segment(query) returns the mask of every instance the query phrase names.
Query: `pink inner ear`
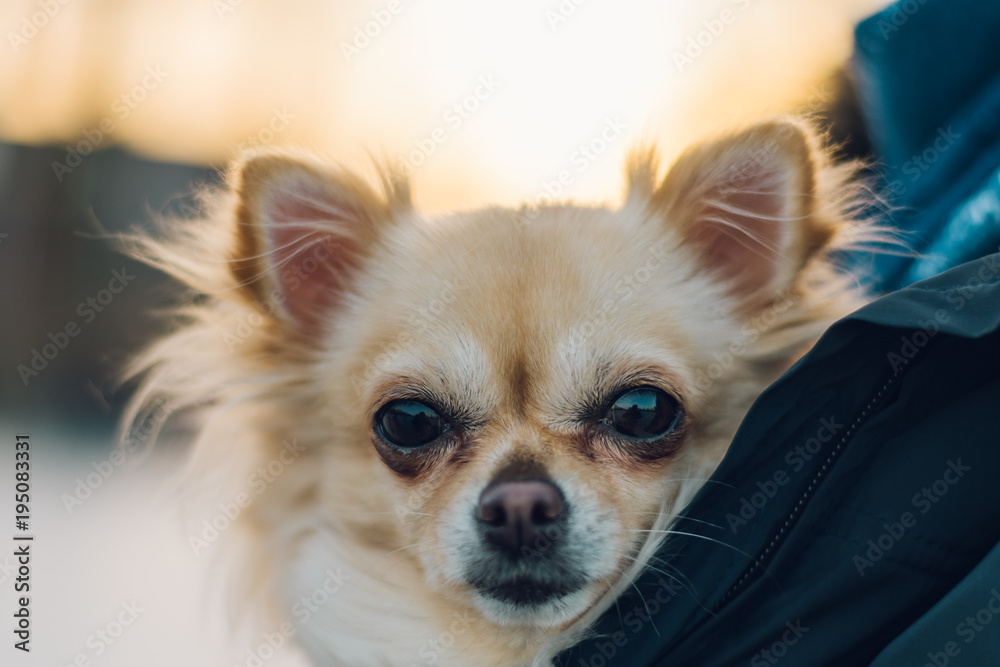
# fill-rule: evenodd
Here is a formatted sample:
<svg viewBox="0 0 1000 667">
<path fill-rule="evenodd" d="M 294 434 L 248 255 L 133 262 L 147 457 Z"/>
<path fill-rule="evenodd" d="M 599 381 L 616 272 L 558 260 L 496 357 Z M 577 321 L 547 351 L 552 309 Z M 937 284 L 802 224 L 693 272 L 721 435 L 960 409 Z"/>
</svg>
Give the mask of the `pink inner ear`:
<svg viewBox="0 0 1000 667">
<path fill-rule="evenodd" d="M 771 171 L 740 179 L 738 184 L 728 183 L 718 186 L 705 200 L 697 222 L 691 230 L 689 239 L 701 248 L 704 265 L 709 271 L 732 283 L 735 293 L 748 295 L 768 287 L 775 277 L 781 252 L 785 247 L 789 221 L 782 218 L 787 208 L 788 195 L 781 174 Z"/>
<path fill-rule="evenodd" d="M 275 193 L 267 204 L 268 242 L 271 263 L 288 313 L 308 331 L 317 328 L 323 317 L 338 302 L 352 270 L 356 268 L 359 260 L 355 226 L 359 224 L 356 214 L 325 192 L 297 188 Z"/>
</svg>

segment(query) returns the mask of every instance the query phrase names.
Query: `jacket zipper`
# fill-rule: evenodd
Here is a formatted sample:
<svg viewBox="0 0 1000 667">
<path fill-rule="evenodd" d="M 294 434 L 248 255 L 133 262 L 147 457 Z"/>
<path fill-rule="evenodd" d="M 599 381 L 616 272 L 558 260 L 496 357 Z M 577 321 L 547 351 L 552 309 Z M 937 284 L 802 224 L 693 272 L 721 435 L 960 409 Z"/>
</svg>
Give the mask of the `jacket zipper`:
<svg viewBox="0 0 1000 667">
<path fill-rule="evenodd" d="M 736 582 L 727 591 L 711 611 L 715 613 L 757 579 L 766 567 L 771 556 L 782 543 L 797 520 L 805 507 L 856 431 L 880 408 L 888 393 L 902 376 L 904 371 L 912 367 L 913 362 L 928 345 L 921 348 L 904 364 L 896 368 L 893 373 L 850 425 L 840 440 L 830 452 L 820 468 L 814 475 L 809 484 L 778 530 L 764 549 Z"/>
</svg>

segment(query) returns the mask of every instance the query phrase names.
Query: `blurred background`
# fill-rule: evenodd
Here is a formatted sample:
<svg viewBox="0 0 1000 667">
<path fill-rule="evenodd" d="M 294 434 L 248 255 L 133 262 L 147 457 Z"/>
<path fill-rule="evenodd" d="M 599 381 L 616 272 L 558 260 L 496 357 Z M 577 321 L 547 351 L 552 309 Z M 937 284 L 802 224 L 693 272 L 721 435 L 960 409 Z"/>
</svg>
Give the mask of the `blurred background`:
<svg viewBox="0 0 1000 667">
<path fill-rule="evenodd" d="M 161 275 L 117 253 L 108 235 L 192 211 L 192 194 L 242 151 L 263 146 L 301 146 L 348 164 L 368 165 L 372 155 L 399 161 L 410 171 L 417 205 L 432 211 L 554 197 L 614 203 L 621 197 L 623 156 L 636 142 L 656 142 L 667 159 L 700 137 L 773 112 L 813 113 L 842 145 L 840 156 L 874 158 L 885 189 L 911 210 L 924 209 L 908 200 L 926 189 L 901 169 L 965 101 L 990 87 L 967 74 L 965 49 L 992 43 L 965 25 L 960 48 L 940 57 L 962 73 L 947 77 L 950 88 L 934 98 L 937 121 L 914 128 L 913 150 L 891 136 L 899 97 L 886 96 L 885 73 L 907 72 L 905 57 L 891 53 L 897 33 L 941 24 L 927 2 L 911 0 L 870 19 L 867 37 L 855 26 L 888 4 L 885 0 L 715 0 L 703 2 L 623 0 L 463 0 L 175 0 L 6 0 L 0 8 L 0 398 L 0 439 L 30 433 L 33 447 L 34 643 L 30 657 L 0 646 L 0 663 L 22 665 L 247 665 L 260 638 L 226 633 L 220 610 L 206 601 L 216 573 L 188 545 L 170 481 L 183 458 L 183 444 L 161 445 L 122 465 L 110 463 L 114 430 L 130 388 L 116 381 L 125 360 L 165 326 L 160 314 L 178 293 Z M 14 604 L 11 559 L 0 556 L 0 609 L 8 620 Z M 132 601 L 145 610 L 110 643 L 94 636 L 113 625 Z M 980 166 L 951 213 L 989 181 L 997 161 Z M 0 452 L 0 498 L 13 486 L 13 447 Z M 905 284 L 912 267 L 890 266 L 883 289 Z M 294 650 L 281 650 L 267 664 L 298 664 Z M 931 38 L 920 33 L 896 44 L 926 46 Z M 996 75 L 998 57 L 989 54 L 977 64 Z M 977 220 L 997 221 L 984 198 Z M 557 194 L 552 183 L 564 169 L 572 175 Z M 0 523 L 13 513 L 6 500 L 0 504 Z M 935 158 L 920 174 L 953 162 Z M 995 34 L 997 22 L 969 18 Z"/>
</svg>

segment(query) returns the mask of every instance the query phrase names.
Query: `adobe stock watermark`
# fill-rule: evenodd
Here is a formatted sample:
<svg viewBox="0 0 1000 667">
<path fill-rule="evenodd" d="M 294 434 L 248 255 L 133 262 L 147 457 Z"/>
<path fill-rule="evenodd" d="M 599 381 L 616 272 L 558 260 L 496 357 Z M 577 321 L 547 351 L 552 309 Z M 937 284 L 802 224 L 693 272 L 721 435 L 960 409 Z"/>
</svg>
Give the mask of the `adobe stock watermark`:
<svg viewBox="0 0 1000 667">
<path fill-rule="evenodd" d="M 456 641 L 466 633 L 471 626 L 472 620 L 471 612 L 465 611 L 460 614 L 457 613 L 447 629 L 441 631 L 436 638 L 426 640 L 418 647 L 417 655 L 421 661 L 408 663 L 407 667 L 417 667 L 421 665 L 433 665 L 438 664 L 442 657 L 447 655 L 455 645 Z"/>
<path fill-rule="evenodd" d="M 351 578 L 338 567 L 335 572 L 332 568 L 325 569 L 323 582 L 307 595 L 303 596 L 292 605 L 291 611 L 300 627 L 308 622 L 313 614 L 317 612 L 333 598 Z M 297 634 L 298 628 L 290 621 L 284 621 L 274 631 L 261 633 L 260 637 L 261 641 L 255 645 L 247 648 L 245 659 L 232 667 L 261 667 L 270 660 Z"/>
<path fill-rule="evenodd" d="M 351 376 L 351 380 L 356 392 L 361 395 L 369 384 L 376 378 L 378 374 L 391 366 L 392 361 L 400 356 L 407 345 L 418 338 L 438 320 L 447 306 L 455 303 L 458 294 L 467 287 L 463 282 L 447 280 L 440 293 L 421 307 L 409 317 L 406 327 L 401 330 L 391 342 L 382 347 L 379 355 L 369 361 L 362 372 Z M 417 503 L 422 502 L 419 498 L 413 501 Z M 402 511 L 397 508 L 397 515 Z"/>
<path fill-rule="evenodd" d="M 216 13 L 220 21 L 225 19 L 230 14 L 234 12 L 239 7 L 243 5 L 244 0 L 213 0 L 212 7 Z"/>
<path fill-rule="evenodd" d="M 258 153 L 273 142 L 277 135 L 284 131 L 297 119 L 297 115 L 288 111 L 287 107 L 276 108 L 272 108 L 272 115 L 264 126 L 255 134 L 246 137 L 235 149 L 235 154 L 244 159 L 249 158 Z"/>
<path fill-rule="evenodd" d="M 751 0 L 731 0 L 731 4 L 736 8 L 723 8 L 713 19 L 707 19 L 702 22 L 702 29 L 695 34 L 688 37 L 684 50 L 673 50 L 672 58 L 678 72 L 682 73 L 707 51 L 725 31 L 728 26 L 735 23 L 740 13 L 749 7 Z"/>
<path fill-rule="evenodd" d="M 451 133 L 456 131 L 478 111 L 482 103 L 491 98 L 501 86 L 501 82 L 496 79 L 493 74 L 480 76 L 475 87 L 470 93 L 451 105 L 442 115 L 442 124 L 437 126 L 424 136 L 413 140 L 414 149 L 410 150 L 401 162 L 402 174 L 409 177 L 433 155 L 448 139 Z"/>
<path fill-rule="evenodd" d="M 14 561 L 10 555 L 5 555 L 0 563 L 0 584 L 4 584 L 15 575 L 18 574 L 18 564 Z"/>
<path fill-rule="evenodd" d="M 348 64 L 358 56 L 376 39 L 385 31 L 403 9 L 403 2 L 399 0 L 389 0 L 384 7 L 371 10 L 369 14 L 370 18 L 362 26 L 355 26 L 351 42 L 341 41 L 339 45 L 342 54 Z"/>
<path fill-rule="evenodd" d="M 654 593 L 643 597 L 642 604 L 636 604 L 620 618 L 625 629 L 614 632 L 601 641 L 595 642 L 595 652 L 588 656 L 580 659 L 576 667 L 611 667 L 618 664 L 615 659 L 621 649 L 627 646 L 630 640 L 639 633 L 674 599 L 684 591 L 684 587 L 675 579 L 667 579 L 660 577 L 657 582 L 657 587 Z"/>
<path fill-rule="evenodd" d="M 544 13 L 545 18 L 551 30 L 555 31 L 575 14 L 578 8 L 584 4 L 588 0 L 560 0 L 557 5 L 546 10 Z"/>
<path fill-rule="evenodd" d="M 768 647 L 763 649 L 752 657 L 750 663 L 751 667 L 767 667 L 776 664 L 789 653 L 790 649 L 800 642 L 810 628 L 802 624 L 801 618 L 793 622 L 786 622 L 784 630 L 780 638 L 776 640 Z"/>
<path fill-rule="evenodd" d="M 882 523 L 883 533 L 867 541 L 867 548 L 863 554 L 856 554 L 853 558 L 853 562 L 860 576 L 865 576 L 865 571 L 884 558 L 904 536 L 910 530 L 917 524 L 919 515 L 925 515 L 931 511 L 966 474 L 972 470 L 971 466 L 964 465 L 959 457 L 953 461 L 949 460 L 941 476 L 912 496 L 911 504 L 918 514 L 909 511 L 903 512 L 897 521 Z"/>
<path fill-rule="evenodd" d="M 759 177 L 762 167 L 778 154 L 782 144 L 773 139 L 769 139 L 764 144 L 754 151 L 751 158 L 741 164 L 732 174 L 727 176 L 727 189 L 734 190 L 745 186 L 754 177 Z"/>
<path fill-rule="evenodd" d="M 72 661 L 64 664 L 60 663 L 57 667 L 93 667 L 101 662 L 93 660 L 102 656 L 122 637 L 127 629 L 132 626 L 145 611 L 143 607 L 138 606 L 136 600 L 120 603 L 120 609 L 112 620 L 86 637 L 85 645 L 90 651 L 82 651 L 76 654 Z"/>
<path fill-rule="evenodd" d="M 323 582 L 308 595 L 300 597 L 292 606 L 290 610 L 300 626 L 308 623 L 312 616 L 328 603 L 331 596 L 339 591 L 351 577 L 343 573 L 339 566 L 335 571 L 329 568 L 324 572 L 325 578 Z"/>
<path fill-rule="evenodd" d="M 594 162 L 604 154 L 610 146 L 622 137 L 629 126 L 619 117 L 607 118 L 599 130 L 590 138 L 581 143 L 570 156 L 569 163 L 575 169 L 562 169 L 551 178 L 543 181 L 541 191 L 519 210 L 518 225 L 531 224 L 541 213 L 541 207 L 557 200 L 576 179 L 578 174 L 586 172 Z"/>
<path fill-rule="evenodd" d="M 901 167 L 902 173 L 908 176 L 908 183 L 901 179 L 896 179 L 889 183 L 887 187 L 895 196 L 900 196 L 906 193 L 910 187 L 914 184 L 961 138 L 960 134 L 954 132 L 951 126 L 939 128 L 929 146 L 920 153 L 912 155 Z"/>
<path fill-rule="evenodd" d="M 95 127 L 83 131 L 81 139 L 74 145 L 65 145 L 66 153 L 63 161 L 53 161 L 51 165 L 56 179 L 60 182 L 82 163 L 83 159 L 102 146 L 116 130 L 119 123 L 127 119 L 136 108 L 164 81 L 168 74 L 161 69 L 159 65 L 146 67 L 140 82 L 118 97 L 111 103 L 110 114 L 101 119 Z"/>
<path fill-rule="evenodd" d="M 283 308 L 285 303 L 303 284 L 307 283 L 311 275 L 325 266 L 332 257 L 326 244 L 320 242 L 314 244 L 309 251 L 296 257 L 281 269 L 280 275 L 282 287 L 273 289 L 264 301 L 256 303 L 257 309 L 246 314 L 238 320 L 233 330 L 224 332 L 222 337 L 230 352 L 235 352 L 239 346 L 253 335 L 254 331 L 264 325 L 272 316 Z"/>
<path fill-rule="evenodd" d="M 264 492 L 285 470 L 297 460 L 305 448 L 294 439 L 283 441 L 281 452 L 265 464 L 258 467 L 246 480 L 246 487 L 250 490 L 238 492 L 232 500 L 217 504 L 218 511 L 212 516 L 202 521 L 200 534 L 189 534 L 188 539 L 189 545 L 196 556 L 204 552 L 234 523 L 241 513 L 251 506 L 254 499 Z"/>
<path fill-rule="evenodd" d="M 521 557 L 526 561 L 530 561 L 541 557 L 562 539 L 563 532 L 564 528 L 558 523 L 553 523 L 543 527 L 536 532 L 536 538 L 532 544 L 523 544 L 520 548 Z"/>
<path fill-rule="evenodd" d="M 613 295 L 604 300 L 594 313 L 585 321 L 572 327 L 567 338 L 560 342 L 558 349 L 561 356 L 566 357 L 582 349 L 587 340 L 603 328 L 606 322 L 646 284 L 664 264 L 668 255 L 664 248 L 666 239 L 648 248 L 646 261 L 629 274 L 616 280 Z"/>
<path fill-rule="evenodd" d="M 405 501 L 395 505 L 395 511 L 398 522 L 402 525 L 410 514 L 418 512 L 425 501 L 429 496 L 429 492 L 422 486 L 416 486 L 409 493 Z"/>
<path fill-rule="evenodd" d="M 98 461 L 92 461 L 91 466 L 94 471 L 75 479 L 75 486 L 72 493 L 65 492 L 59 497 L 67 512 L 71 515 L 84 504 L 131 456 L 147 443 L 152 432 L 158 427 L 163 424 L 169 415 L 169 411 L 161 404 L 143 420 L 141 428 L 137 431 L 132 431 L 120 447 L 113 449 L 107 457 Z"/>
<path fill-rule="evenodd" d="M 955 626 L 955 633 L 963 640 L 961 644 L 954 640 L 947 641 L 942 647 L 942 651 L 930 651 L 926 654 L 928 659 L 921 667 L 947 667 L 953 659 L 962 653 L 962 643 L 966 645 L 971 644 L 992 622 L 1000 613 L 1000 590 L 995 587 L 990 589 L 990 595 L 981 608 L 968 615 Z M 962 665 L 973 664 L 961 660 Z"/>
<path fill-rule="evenodd" d="M 883 39 L 888 41 L 889 37 L 896 32 L 919 10 L 922 5 L 926 4 L 927 0 L 904 0 L 901 2 L 893 3 L 892 8 L 887 17 L 882 13 L 876 24 Z"/>
<path fill-rule="evenodd" d="M 18 32 L 8 31 L 7 38 L 15 54 L 56 18 L 63 8 L 71 2 L 71 0 L 37 0 L 38 10 L 21 18 Z"/>
<path fill-rule="evenodd" d="M 779 492 L 781 488 L 787 485 L 792 479 L 793 475 L 801 471 L 807 463 L 822 452 L 826 445 L 833 441 L 837 433 L 844 428 L 843 424 L 837 422 L 835 416 L 820 418 L 820 425 L 813 437 L 809 438 L 803 443 L 792 448 L 785 454 L 784 461 L 788 468 L 777 469 L 772 476 L 756 482 L 757 491 L 748 496 L 744 496 L 739 499 L 739 509 L 737 513 L 732 512 L 726 513 L 726 520 L 734 536 L 742 527 L 747 525 Z"/>
<path fill-rule="evenodd" d="M 246 649 L 246 658 L 239 663 L 235 663 L 232 667 L 260 667 L 273 658 L 296 634 L 296 630 L 291 622 L 285 621 L 279 625 L 277 629 L 261 634 L 259 643 Z"/>
<path fill-rule="evenodd" d="M 886 358 L 893 371 L 897 371 L 915 357 L 940 331 L 940 327 L 951 320 L 951 315 L 945 308 L 939 308 L 934 312 L 933 317 L 916 321 L 920 329 L 907 334 L 900 336 L 900 347 L 887 353 Z M 945 298 L 955 312 L 961 311 L 979 292 L 983 287 L 995 283 L 1000 275 L 1000 254 L 991 254 L 979 260 L 980 266 L 976 274 L 967 280 L 965 284 L 952 290 Z"/>
<path fill-rule="evenodd" d="M 742 358 L 751 352 L 751 348 L 775 323 L 781 315 L 796 305 L 796 295 L 790 291 L 783 291 L 776 295 L 771 304 L 742 325 L 740 329 L 739 337 L 731 341 L 725 351 L 713 353 L 713 361 L 707 367 L 696 369 L 693 385 L 697 390 L 704 391 L 724 378 L 729 370 Z"/>
<path fill-rule="evenodd" d="M 31 350 L 26 361 L 18 364 L 16 368 L 23 385 L 27 387 L 31 381 L 45 371 L 49 366 L 69 345 L 72 339 L 80 335 L 83 326 L 72 318 L 54 332 L 50 331 L 47 335 L 47 342 Z M 136 277 L 128 273 L 127 268 L 123 266 L 120 270 L 113 270 L 107 287 L 80 302 L 75 309 L 76 314 L 82 319 L 83 325 L 91 324 Z"/>
</svg>

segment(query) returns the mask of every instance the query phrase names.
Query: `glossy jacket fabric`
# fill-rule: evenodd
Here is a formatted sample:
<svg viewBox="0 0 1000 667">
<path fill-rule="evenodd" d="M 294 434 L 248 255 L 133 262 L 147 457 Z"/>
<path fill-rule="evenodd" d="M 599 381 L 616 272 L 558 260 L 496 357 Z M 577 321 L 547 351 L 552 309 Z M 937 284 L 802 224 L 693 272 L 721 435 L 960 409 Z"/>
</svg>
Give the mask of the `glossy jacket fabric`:
<svg viewBox="0 0 1000 667">
<path fill-rule="evenodd" d="M 885 182 L 880 189 L 896 208 L 891 222 L 908 231 L 907 240 L 919 255 L 884 254 L 875 258 L 874 287 L 880 291 L 888 291 L 937 274 L 946 269 L 995 251 L 1000 242 L 1000 49 L 996 43 L 1000 30 L 1000 3 L 980 0 L 900 0 L 861 22 L 855 30 L 855 52 L 851 67 L 857 100 Z"/>
<path fill-rule="evenodd" d="M 717 667 L 736 665 L 878 666 L 1000 665 L 1000 254 L 992 254 L 883 297 L 834 325 L 808 354 L 760 397 L 746 418 L 720 468 L 676 524 L 659 561 L 601 621 L 597 636 L 562 654 L 556 663 L 563 666 L 642 665 Z"/>
</svg>

